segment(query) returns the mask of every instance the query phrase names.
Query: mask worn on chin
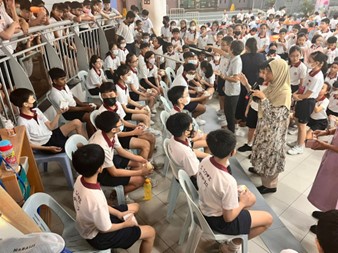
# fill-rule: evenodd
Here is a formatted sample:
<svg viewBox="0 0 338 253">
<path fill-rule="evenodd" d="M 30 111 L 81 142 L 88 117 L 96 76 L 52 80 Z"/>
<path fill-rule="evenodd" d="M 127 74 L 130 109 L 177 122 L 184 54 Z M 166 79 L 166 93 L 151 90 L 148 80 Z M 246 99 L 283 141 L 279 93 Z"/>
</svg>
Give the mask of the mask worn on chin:
<svg viewBox="0 0 338 253">
<path fill-rule="evenodd" d="M 188 81 L 190 81 L 194 79 L 195 78 L 195 74 L 186 74 L 186 77 Z"/>
<path fill-rule="evenodd" d="M 239 31 L 234 31 L 234 34 L 237 36 L 241 35 L 241 32 Z"/>
<path fill-rule="evenodd" d="M 105 104 L 109 106 L 114 106 L 116 103 L 116 97 L 112 98 L 103 98 L 104 105 Z"/>
</svg>

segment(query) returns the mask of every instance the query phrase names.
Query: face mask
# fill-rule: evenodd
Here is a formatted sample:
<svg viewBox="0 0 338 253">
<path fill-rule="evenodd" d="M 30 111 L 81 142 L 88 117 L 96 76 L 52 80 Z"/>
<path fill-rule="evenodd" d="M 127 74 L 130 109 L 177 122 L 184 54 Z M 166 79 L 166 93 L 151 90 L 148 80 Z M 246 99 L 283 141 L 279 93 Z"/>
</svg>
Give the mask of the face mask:
<svg viewBox="0 0 338 253">
<path fill-rule="evenodd" d="M 186 96 L 186 100 L 184 104 L 184 105 L 188 105 L 189 104 L 191 100 L 190 96 L 188 96 L 187 98 Z"/>
<path fill-rule="evenodd" d="M 123 124 L 120 126 L 119 127 L 120 132 L 123 132 L 124 128 L 124 125 Z"/>
<path fill-rule="evenodd" d="M 269 54 L 275 54 L 276 52 L 276 50 L 274 49 L 270 49 L 269 52 Z"/>
<path fill-rule="evenodd" d="M 116 97 L 112 98 L 103 98 L 104 105 L 105 104 L 109 106 L 111 106 L 115 105 L 116 101 Z"/>
<path fill-rule="evenodd" d="M 153 64 L 154 66 L 155 62 L 155 58 L 151 58 L 150 60 L 149 58 L 149 63 Z"/>
<path fill-rule="evenodd" d="M 196 26 L 190 26 L 190 30 L 195 31 L 196 30 Z"/>
<path fill-rule="evenodd" d="M 188 63 L 193 63 L 191 64 L 197 65 L 198 61 L 196 60 L 189 60 Z"/>
<path fill-rule="evenodd" d="M 119 51 L 120 50 L 115 49 L 117 50 L 113 50 L 113 54 L 116 55 L 118 55 Z"/>
<path fill-rule="evenodd" d="M 234 31 L 234 33 L 237 37 L 238 36 L 242 33 L 239 31 Z"/>
<path fill-rule="evenodd" d="M 194 79 L 195 75 L 196 74 L 187 74 L 186 77 L 188 81 L 190 81 Z"/>
<path fill-rule="evenodd" d="M 122 49 L 126 47 L 126 44 L 124 43 L 119 46 L 122 48 Z"/>
<path fill-rule="evenodd" d="M 148 17 L 142 17 L 142 20 L 147 20 Z"/>
<path fill-rule="evenodd" d="M 220 56 L 214 56 L 214 60 L 217 61 L 221 60 L 220 59 Z"/>
<path fill-rule="evenodd" d="M 149 38 L 145 39 L 142 39 L 143 42 L 148 43 L 149 42 Z"/>
</svg>

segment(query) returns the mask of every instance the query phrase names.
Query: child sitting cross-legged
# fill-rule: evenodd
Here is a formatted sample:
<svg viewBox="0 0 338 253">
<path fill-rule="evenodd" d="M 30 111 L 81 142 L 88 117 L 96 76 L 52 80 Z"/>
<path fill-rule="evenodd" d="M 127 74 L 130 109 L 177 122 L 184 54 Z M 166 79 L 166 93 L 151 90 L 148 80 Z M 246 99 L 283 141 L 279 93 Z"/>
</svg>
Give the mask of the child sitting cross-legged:
<svg viewBox="0 0 338 253">
<path fill-rule="evenodd" d="M 199 188 L 200 209 L 212 229 L 220 233 L 231 235 L 248 234 L 249 239 L 253 238 L 264 232 L 272 223 L 272 216 L 268 213 L 264 211 L 246 210 L 256 202 L 255 195 L 247 189 L 242 189 L 238 188 L 236 180 L 231 174 L 229 158 L 235 154 L 236 138 L 234 134 L 228 130 L 221 129 L 210 132 L 207 136 L 207 143 L 213 156 L 206 157 L 200 164 L 197 176 L 197 184 Z M 222 244 L 220 248 L 222 252 L 233 253 L 237 252 L 242 242 L 241 239 L 234 239 L 224 244 Z"/>
<path fill-rule="evenodd" d="M 49 153 L 58 153 L 64 151 L 64 147 L 68 137 L 67 137 L 71 132 L 75 131 L 79 134 L 83 135 L 82 124 L 79 120 L 75 119 L 59 127 L 58 128 L 58 123 L 60 116 L 64 111 L 58 111 L 56 117 L 50 122 L 46 117 L 37 107 L 37 102 L 33 92 L 30 89 L 20 88 L 13 91 L 10 95 L 10 101 L 21 110 L 18 119 L 18 125 L 25 125 L 27 136 L 30 142 L 32 149 L 38 150 Z"/>
<path fill-rule="evenodd" d="M 72 155 L 72 162 L 75 169 L 80 175 L 77 179 L 74 185 L 73 200 L 76 213 L 76 227 L 82 237 L 86 239 L 91 246 L 97 249 L 102 250 L 114 248 L 121 248 L 126 249 L 132 246 L 138 240 L 142 240 L 139 251 L 143 253 L 151 253 L 155 237 L 155 230 L 151 226 L 145 225 L 139 226 L 133 218 L 135 213 L 139 211 L 139 205 L 135 203 L 131 204 L 112 207 L 108 205 L 107 201 L 98 181 L 98 175 L 104 170 L 105 152 L 98 144 L 90 144 L 81 147 Z"/>
</svg>

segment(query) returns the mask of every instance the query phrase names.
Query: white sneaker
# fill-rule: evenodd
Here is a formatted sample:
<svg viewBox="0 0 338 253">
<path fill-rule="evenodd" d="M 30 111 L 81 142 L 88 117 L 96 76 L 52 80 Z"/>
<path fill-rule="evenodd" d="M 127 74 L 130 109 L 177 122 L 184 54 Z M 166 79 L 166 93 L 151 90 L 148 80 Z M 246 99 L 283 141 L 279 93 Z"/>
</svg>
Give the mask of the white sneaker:
<svg viewBox="0 0 338 253">
<path fill-rule="evenodd" d="M 290 149 L 286 152 L 290 155 L 293 155 L 302 154 L 304 150 L 305 149 L 301 146 L 297 145 L 295 146 L 291 149 Z"/>
<path fill-rule="evenodd" d="M 219 123 L 221 127 L 223 127 L 227 126 L 227 121 L 225 120 L 221 120 L 223 121 L 219 121 L 221 122 Z"/>
<path fill-rule="evenodd" d="M 294 142 L 288 142 L 287 145 L 292 148 L 296 146 L 297 145 L 297 141 L 292 141 Z"/>
<path fill-rule="evenodd" d="M 297 134 L 298 130 L 298 128 L 289 128 L 288 133 L 288 134 L 293 135 Z"/>
<path fill-rule="evenodd" d="M 154 125 L 156 123 L 154 121 L 150 120 L 150 125 Z"/>
<path fill-rule="evenodd" d="M 217 112 L 216 112 L 218 116 L 224 115 L 224 110 L 219 109 Z"/>
<path fill-rule="evenodd" d="M 226 119 L 225 115 L 224 114 L 218 117 L 219 122 L 220 121 L 225 121 Z"/>
<path fill-rule="evenodd" d="M 198 125 L 202 126 L 200 125 L 205 125 L 206 123 L 206 121 L 199 118 L 196 118 L 196 123 L 197 121 Z"/>
</svg>

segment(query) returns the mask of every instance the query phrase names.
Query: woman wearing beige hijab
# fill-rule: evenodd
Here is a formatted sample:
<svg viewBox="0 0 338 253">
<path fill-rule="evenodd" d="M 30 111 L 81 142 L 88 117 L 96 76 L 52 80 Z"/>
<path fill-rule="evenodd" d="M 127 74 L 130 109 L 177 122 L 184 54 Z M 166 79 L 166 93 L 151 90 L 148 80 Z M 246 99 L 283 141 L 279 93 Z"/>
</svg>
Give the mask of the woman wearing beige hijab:
<svg viewBox="0 0 338 253">
<path fill-rule="evenodd" d="M 287 63 L 281 59 L 275 59 L 264 62 L 260 68 L 261 76 L 263 76 L 265 82 L 270 83 L 264 91 L 254 90 L 251 96 L 259 98 L 258 122 L 256 130 L 256 134 L 252 149 L 251 162 L 254 167 L 253 171 L 261 176 L 262 186 L 257 187 L 261 194 L 276 192 L 277 188 L 278 176 L 280 172 L 284 171 L 286 152 L 286 141 L 288 125 L 288 120 L 291 102 L 291 92 L 289 71 Z M 245 77 L 241 77 L 241 82 L 245 85 Z"/>
</svg>

